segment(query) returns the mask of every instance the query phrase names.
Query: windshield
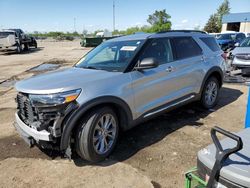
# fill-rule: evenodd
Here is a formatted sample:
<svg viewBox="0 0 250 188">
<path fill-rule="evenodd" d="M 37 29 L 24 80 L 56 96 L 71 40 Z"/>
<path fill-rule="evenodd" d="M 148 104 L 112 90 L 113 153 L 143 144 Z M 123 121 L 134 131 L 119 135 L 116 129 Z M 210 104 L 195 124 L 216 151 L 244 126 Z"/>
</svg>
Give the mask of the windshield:
<svg viewBox="0 0 250 188">
<path fill-rule="evenodd" d="M 0 32 L 0 37 L 7 37 L 9 35 L 14 35 L 14 33 L 12 32 Z"/>
<path fill-rule="evenodd" d="M 220 34 L 217 39 L 220 40 L 233 40 L 235 38 L 235 34 Z"/>
<path fill-rule="evenodd" d="M 245 41 L 244 39 L 240 45 L 240 47 L 250 47 L 250 37 L 246 38 Z"/>
<path fill-rule="evenodd" d="M 114 71 L 123 72 L 129 64 L 133 57 L 139 49 L 144 41 L 142 40 L 135 40 L 131 41 L 125 41 L 105 42 L 103 43 L 94 49 L 81 59 L 75 66 L 76 67 L 83 68 L 96 69 L 110 71 Z"/>
</svg>

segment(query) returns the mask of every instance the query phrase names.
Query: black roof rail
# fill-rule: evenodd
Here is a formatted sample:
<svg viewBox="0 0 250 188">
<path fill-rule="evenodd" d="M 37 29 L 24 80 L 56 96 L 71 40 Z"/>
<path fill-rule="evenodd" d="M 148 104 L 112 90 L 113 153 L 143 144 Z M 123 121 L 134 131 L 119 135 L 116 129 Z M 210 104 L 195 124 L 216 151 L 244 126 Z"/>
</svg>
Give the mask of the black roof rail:
<svg viewBox="0 0 250 188">
<path fill-rule="evenodd" d="M 167 30 L 169 31 L 165 31 L 157 32 L 157 34 L 163 33 L 174 32 L 186 32 L 190 33 L 193 32 L 207 34 L 206 32 L 198 30 Z"/>
</svg>

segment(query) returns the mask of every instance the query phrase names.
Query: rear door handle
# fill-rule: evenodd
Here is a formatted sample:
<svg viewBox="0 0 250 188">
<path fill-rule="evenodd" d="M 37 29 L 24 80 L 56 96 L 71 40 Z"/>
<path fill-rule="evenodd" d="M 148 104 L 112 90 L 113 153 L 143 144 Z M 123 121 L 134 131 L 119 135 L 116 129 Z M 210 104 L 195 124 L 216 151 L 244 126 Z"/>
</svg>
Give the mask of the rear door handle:
<svg viewBox="0 0 250 188">
<path fill-rule="evenodd" d="M 166 72 L 170 72 L 174 71 L 174 67 L 172 66 L 168 66 L 170 67 L 166 68 Z"/>
</svg>

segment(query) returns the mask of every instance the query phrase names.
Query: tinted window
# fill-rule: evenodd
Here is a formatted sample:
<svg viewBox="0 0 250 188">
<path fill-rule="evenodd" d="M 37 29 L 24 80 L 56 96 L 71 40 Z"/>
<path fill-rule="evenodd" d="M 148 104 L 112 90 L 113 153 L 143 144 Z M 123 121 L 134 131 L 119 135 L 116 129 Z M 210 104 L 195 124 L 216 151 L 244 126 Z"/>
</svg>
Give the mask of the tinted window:
<svg viewBox="0 0 250 188">
<path fill-rule="evenodd" d="M 238 34 L 236 39 L 239 40 L 244 40 L 242 39 L 246 38 L 244 34 L 240 33 L 241 34 Z"/>
<path fill-rule="evenodd" d="M 216 39 L 221 40 L 233 40 L 233 38 L 237 37 L 234 35 L 236 34 L 220 34 L 220 36 Z"/>
<path fill-rule="evenodd" d="M 173 61 L 173 57 L 171 45 L 170 40 L 166 38 L 159 38 L 157 39 L 153 39 L 142 53 L 140 60 L 141 58 L 141 60 L 145 58 L 154 58 L 158 60 L 159 64 L 162 64 L 167 63 Z"/>
<path fill-rule="evenodd" d="M 219 45 L 216 43 L 215 38 L 211 37 L 203 37 L 205 38 L 200 38 L 202 41 L 203 42 L 213 51 L 216 52 L 214 51 L 219 51 L 220 49 Z"/>
<path fill-rule="evenodd" d="M 15 33 L 11 32 L 0 32 L 0 37 L 7 37 L 7 36 L 12 34 L 13 35 Z"/>
<path fill-rule="evenodd" d="M 173 39 L 175 45 L 176 51 L 176 53 L 177 59 L 181 59 L 190 57 L 197 56 L 202 54 L 202 50 L 201 49 L 198 45 L 194 40 L 193 38 L 189 37 L 178 37 Z"/>
</svg>

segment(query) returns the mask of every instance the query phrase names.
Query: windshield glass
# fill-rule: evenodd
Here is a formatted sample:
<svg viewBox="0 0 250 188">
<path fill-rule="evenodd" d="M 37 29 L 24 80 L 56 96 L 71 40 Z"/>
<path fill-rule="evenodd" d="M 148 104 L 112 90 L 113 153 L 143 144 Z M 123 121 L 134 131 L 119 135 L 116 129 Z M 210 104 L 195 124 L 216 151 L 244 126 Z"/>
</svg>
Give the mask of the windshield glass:
<svg viewBox="0 0 250 188">
<path fill-rule="evenodd" d="M 13 35 L 15 34 L 12 32 L 0 32 L 0 37 L 7 37 L 7 36 L 12 34 Z"/>
<path fill-rule="evenodd" d="M 235 38 L 235 34 L 220 34 L 217 39 L 220 40 L 233 40 Z"/>
<path fill-rule="evenodd" d="M 250 37 L 249 37 L 244 40 L 243 41 L 240 45 L 240 47 L 250 47 Z"/>
<path fill-rule="evenodd" d="M 81 59 L 75 66 L 76 67 L 82 68 L 97 69 L 109 71 L 114 71 L 123 72 L 126 68 L 144 41 L 142 40 L 135 40 L 131 41 L 123 41 L 107 42 L 103 43 L 94 49 Z"/>
</svg>

